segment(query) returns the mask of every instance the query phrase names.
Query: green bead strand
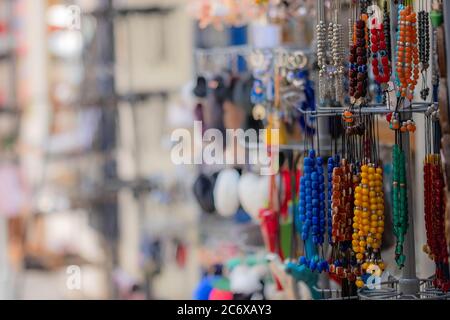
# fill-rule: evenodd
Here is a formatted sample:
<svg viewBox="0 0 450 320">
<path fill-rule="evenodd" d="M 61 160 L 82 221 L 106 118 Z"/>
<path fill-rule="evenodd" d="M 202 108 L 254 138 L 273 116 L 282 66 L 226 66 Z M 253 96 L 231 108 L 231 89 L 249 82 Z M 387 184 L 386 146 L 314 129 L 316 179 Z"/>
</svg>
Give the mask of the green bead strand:
<svg viewBox="0 0 450 320">
<path fill-rule="evenodd" d="M 408 227 L 407 189 L 406 170 L 406 159 L 404 151 L 396 144 L 393 149 L 393 174 L 392 193 L 393 215 L 394 234 L 397 240 L 396 242 L 395 257 L 397 264 L 401 269 L 404 265 L 406 257 L 403 253 L 403 245 Z"/>
</svg>

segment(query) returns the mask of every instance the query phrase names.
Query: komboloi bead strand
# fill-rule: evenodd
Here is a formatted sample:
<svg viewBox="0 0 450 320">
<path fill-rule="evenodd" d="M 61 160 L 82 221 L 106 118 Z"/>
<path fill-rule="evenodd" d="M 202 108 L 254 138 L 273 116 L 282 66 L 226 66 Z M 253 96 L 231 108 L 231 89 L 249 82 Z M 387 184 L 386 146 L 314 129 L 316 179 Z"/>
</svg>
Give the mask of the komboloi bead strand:
<svg viewBox="0 0 450 320">
<path fill-rule="evenodd" d="M 339 155 L 335 155 L 334 157 L 330 157 L 328 160 L 328 167 L 327 165 L 328 173 L 328 203 L 327 214 L 328 212 L 327 219 L 328 224 L 327 226 L 328 236 L 328 240 L 330 245 L 333 244 L 332 231 L 332 223 L 333 209 L 332 205 L 333 187 L 333 174 L 334 168 L 338 167 L 339 165 L 340 159 Z"/>
<path fill-rule="evenodd" d="M 350 166 L 346 159 L 342 159 L 339 167 L 334 168 L 333 173 L 333 194 L 332 198 L 333 220 L 333 227 L 332 234 L 334 243 L 352 240 L 351 239 L 351 224 L 353 213 L 353 195 L 351 191 L 352 189 L 352 178 Z"/>
<path fill-rule="evenodd" d="M 382 169 L 372 164 L 361 166 L 361 183 L 355 189 L 355 199 L 354 222 L 353 226 L 354 230 L 352 244 L 353 249 L 356 255 L 357 261 L 361 266 L 363 273 L 371 266 L 376 265 L 382 270 L 384 269 L 384 264 L 379 253 L 382 237 L 384 230 L 384 195 L 382 191 Z M 357 278 L 356 285 L 361 288 L 364 284 L 361 278 Z"/>
<path fill-rule="evenodd" d="M 448 253 L 446 243 L 444 215 L 445 217 L 445 207 L 444 180 L 441 165 L 440 155 L 434 154 L 430 154 L 426 156 L 424 164 L 424 177 L 425 217 L 425 221 L 427 240 L 427 245 L 424 246 L 424 250 L 436 264 L 436 271 L 433 285 L 446 293 L 450 288 L 450 279 L 448 259 Z"/>
<path fill-rule="evenodd" d="M 350 94 L 352 104 L 365 104 L 365 98 L 367 94 L 367 54 L 366 43 L 367 45 L 366 36 L 366 22 L 361 19 L 356 22 L 355 41 L 350 50 L 349 63 L 350 63 L 349 70 L 349 96 Z"/>
<path fill-rule="evenodd" d="M 433 234 L 436 239 L 437 247 L 434 255 L 434 259 L 437 265 L 436 274 L 436 278 L 434 282 L 434 285 L 442 290 L 442 291 L 447 292 L 450 288 L 449 261 L 449 257 L 446 245 L 445 224 L 444 219 L 445 213 L 444 182 L 441 163 L 439 154 L 434 157 L 433 165 L 431 169 L 432 175 L 433 190 L 432 194 L 434 198 L 433 201 L 433 222 L 434 230 Z"/>
<path fill-rule="evenodd" d="M 335 243 L 342 241 L 341 230 L 341 225 L 343 222 L 343 212 L 341 211 L 342 207 L 342 199 L 343 187 L 344 173 L 341 167 L 338 166 L 333 169 L 332 178 L 332 191 L 333 189 L 332 198 L 332 242 Z"/>
<path fill-rule="evenodd" d="M 386 46 L 386 50 L 389 57 L 390 58 L 392 57 L 391 40 L 391 30 L 390 17 L 388 9 L 388 2 L 384 0 L 383 11 L 383 27 L 385 38 Z"/>
<path fill-rule="evenodd" d="M 343 77 L 345 72 L 343 62 L 344 64 L 344 50 L 342 44 L 343 39 L 342 35 L 343 29 L 342 25 L 338 23 L 333 23 L 332 51 L 334 68 L 333 73 L 334 73 L 335 101 L 342 101 L 344 94 L 344 87 L 343 85 L 344 81 Z"/>
<path fill-rule="evenodd" d="M 332 255 L 330 263 L 330 273 L 337 273 L 337 269 L 341 267 L 342 264 L 340 260 L 339 251 L 339 244 L 342 239 L 341 232 L 342 224 L 345 218 L 344 213 L 342 210 L 342 195 L 344 191 L 344 173 L 342 169 L 338 163 L 337 163 L 332 172 L 332 195 L 331 200 L 332 220 L 332 237 L 331 241 L 333 245 L 332 253 L 334 253 L 339 256 L 334 256 Z"/>
<path fill-rule="evenodd" d="M 354 25 L 349 26 L 350 45 L 349 62 L 348 68 L 349 90 L 349 95 L 353 101 L 354 100 L 355 100 L 356 89 L 357 83 L 357 66 L 356 61 L 357 55 L 357 51 L 355 35 L 356 23 L 352 24 Z M 351 23 L 353 19 L 349 19 L 349 23 Z"/>
<path fill-rule="evenodd" d="M 349 247 L 347 243 L 351 241 L 352 232 L 353 202 L 352 168 L 346 159 L 342 159 L 339 166 L 335 167 L 333 170 L 332 184 L 333 182 L 332 207 L 332 230 L 333 252 L 337 253 L 330 265 L 330 272 L 335 273 L 341 278 L 345 278 L 351 281 L 354 281 L 354 276 L 350 267 L 350 261 L 346 258 Z"/>
<path fill-rule="evenodd" d="M 384 30 L 382 25 L 371 29 L 371 40 L 372 62 L 372 68 L 376 83 L 381 86 L 383 92 L 388 91 L 388 83 L 390 79 L 391 74 L 391 70 L 389 61 L 389 57 L 387 52 L 387 48 Z"/>
<path fill-rule="evenodd" d="M 329 51 L 330 55 L 330 64 L 328 68 L 327 67 L 328 79 L 330 80 L 327 86 L 326 87 L 328 97 L 329 97 L 334 100 L 336 96 L 337 92 L 336 93 L 336 88 L 334 85 L 337 74 L 334 63 L 334 39 L 333 41 L 334 35 L 334 31 L 333 24 L 331 21 L 328 26 L 327 33 L 327 54 Z"/>
<path fill-rule="evenodd" d="M 327 70 L 326 43 L 327 39 L 326 38 L 326 26 L 324 21 L 320 21 L 316 27 L 317 37 L 317 52 L 319 72 L 319 98 L 322 103 L 325 99 L 327 87 L 327 80 L 326 78 L 327 74 Z"/>
<path fill-rule="evenodd" d="M 367 13 L 368 5 L 369 5 L 369 1 L 367 0 L 360 0 L 360 9 L 361 13 Z"/>
<path fill-rule="evenodd" d="M 323 161 L 322 157 L 316 157 L 316 164 L 315 171 L 311 175 L 313 191 L 313 210 L 315 207 L 318 211 L 318 216 L 317 233 L 313 234 L 313 242 L 314 244 L 322 246 L 324 242 L 326 222 L 325 201 L 325 187 Z M 317 237 L 314 238 L 314 234 Z"/>
<path fill-rule="evenodd" d="M 368 175 L 367 177 L 369 185 L 369 193 L 370 215 L 370 225 L 369 234 L 367 241 L 368 248 L 372 250 L 373 253 L 377 254 L 381 247 L 381 242 L 384 231 L 385 222 L 384 211 L 383 175 L 383 170 L 375 165 L 370 165 L 368 168 Z M 382 270 L 383 268 L 379 265 Z"/>
<path fill-rule="evenodd" d="M 433 212 L 432 211 L 433 204 L 432 203 L 432 182 L 431 184 L 432 178 L 431 167 L 432 165 L 430 159 L 430 155 L 426 155 L 424 163 L 424 204 L 425 222 L 425 226 L 427 239 L 427 243 L 423 248 L 426 253 L 431 253 L 436 246 L 434 241 L 435 239 L 432 235 L 433 230 L 432 219 Z"/>
<path fill-rule="evenodd" d="M 406 257 L 403 253 L 403 245 L 408 227 L 408 217 L 406 181 L 405 154 L 398 145 L 394 145 L 393 152 L 393 173 L 392 194 L 394 234 L 397 240 L 396 242 L 395 257 L 396 263 L 401 269 L 404 265 Z"/>
<path fill-rule="evenodd" d="M 352 247 L 354 245 L 353 240 L 355 240 L 354 233 L 353 225 L 355 220 L 355 203 L 356 191 L 357 187 L 361 184 L 361 166 L 357 164 L 351 164 L 351 182 L 350 187 L 352 191 L 352 197 L 348 200 L 351 201 L 352 206 L 350 207 L 351 213 L 348 217 L 350 223 L 349 228 L 349 235 L 351 242 Z M 362 272 L 361 265 L 358 263 L 356 255 L 354 252 L 353 247 L 352 250 L 352 260 L 351 258 L 352 266 L 352 270 L 353 280 L 356 284 L 358 279 L 360 280 Z M 362 243 L 358 243 L 359 246 Z"/>
<path fill-rule="evenodd" d="M 311 179 L 311 175 L 313 168 L 313 160 L 308 157 L 304 159 L 303 174 L 300 180 L 299 210 L 299 218 L 302 224 L 301 229 L 301 239 L 305 242 L 309 239 L 313 215 L 312 214 L 312 196 Z M 309 267 L 310 262 L 308 258 L 309 254 L 305 251 L 305 255 L 299 258 L 299 264 Z"/>
<path fill-rule="evenodd" d="M 358 265 L 362 265 L 363 261 L 366 257 L 366 247 L 367 243 L 366 239 L 370 228 L 369 223 L 367 210 L 369 198 L 369 191 L 368 186 L 361 183 L 360 185 L 355 188 L 354 213 L 353 223 L 352 248 L 355 253 Z M 356 281 L 356 286 L 360 288 L 364 286 L 364 282 L 362 280 L 359 276 Z"/>
<path fill-rule="evenodd" d="M 349 37 L 349 48 L 351 48 L 353 46 L 354 42 L 354 32 L 355 24 L 352 18 L 348 19 Z"/>
<path fill-rule="evenodd" d="M 433 31 L 432 42 L 432 84 L 433 88 L 437 88 L 439 85 L 440 77 L 439 64 L 437 50 L 437 29 L 433 23 L 432 33 Z"/>
<path fill-rule="evenodd" d="M 397 82 L 399 89 L 400 87 L 399 95 L 411 101 L 413 100 L 415 87 L 419 77 L 419 71 L 418 67 L 419 63 L 419 59 L 417 45 L 416 14 L 413 10 L 412 6 L 403 7 L 403 5 L 399 5 L 399 30 L 397 38 L 397 54 L 396 58 L 397 68 L 396 67 L 397 75 Z"/>
<path fill-rule="evenodd" d="M 422 87 L 420 95 L 423 100 L 426 100 L 429 95 L 430 88 L 428 88 L 426 75 L 429 67 L 430 53 L 430 36 L 429 34 L 430 30 L 429 13 L 423 10 L 418 13 L 419 39 L 419 53 L 420 67 L 423 79 L 422 83 Z"/>
<path fill-rule="evenodd" d="M 323 170 L 323 158 L 317 157 L 314 150 L 309 150 L 309 156 L 304 159 L 304 172 L 300 182 L 301 186 L 300 191 L 300 199 L 299 204 L 300 220 L 302 223 L 302 240 L 307 241 L 310 236 L 314 245 L 319 246 L 323 245 L 325 229 L 325 190 Z M 305 256 L 300 257 L 298 264 L 307 266 L 312 271 L 316 271 L 320 272 L 329 270 L 327 261 L 315 254 L 310 260 Z"/>
<path fill-rule="evenodd" d="M 363 260 L 366 248 L 366 237 L 370 228 L 368 224 L 368 211 L 369 192 L 368 185 L 363 185 L 361 184 L 355 188 L 354 213 L 353 223 L 352 248 L 356 255 L 357 262 L 361 264 Z"/>
</svg>

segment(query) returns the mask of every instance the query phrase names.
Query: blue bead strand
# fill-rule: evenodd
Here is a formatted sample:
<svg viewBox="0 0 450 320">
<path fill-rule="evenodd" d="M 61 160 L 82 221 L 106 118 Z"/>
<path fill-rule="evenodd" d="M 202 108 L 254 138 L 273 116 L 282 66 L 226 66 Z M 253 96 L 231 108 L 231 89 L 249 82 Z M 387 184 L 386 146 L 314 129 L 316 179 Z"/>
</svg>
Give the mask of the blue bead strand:
<svg viewBox="0 0 450 320">
<path fill-rule="evenodd" d="M 303 175 L 300 180 L 300 185 L 299 218 L 302 223 L 301 236 L 303 241 L 312 240 L 313 246 L 322 246 L 324 242 L 326 227 L 326 208 L 325 203 L 326 199 L 325 192 L 325 182 L 323 164 L 325 163 L 321 157 L 316 157 L 316 151 L 310 150 L 308 156 L 304 159 L 303 166 Z M 317 271 L 320 273 L 328 270 L 328 263 L 317 254 L 310 258 L 304 256 L 300 257 L 299 264 L 307 267 L 312 271 Z"/>
</svg>

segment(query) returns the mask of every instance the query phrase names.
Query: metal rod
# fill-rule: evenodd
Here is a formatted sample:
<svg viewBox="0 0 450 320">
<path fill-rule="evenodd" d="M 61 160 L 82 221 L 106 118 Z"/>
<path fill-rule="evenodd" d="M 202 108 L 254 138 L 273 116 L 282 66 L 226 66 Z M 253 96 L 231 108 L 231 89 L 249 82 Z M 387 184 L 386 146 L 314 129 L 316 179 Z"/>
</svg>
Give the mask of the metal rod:
<svg viewBox="0 0 450 320">
<path fill-rule="evenodd" d="M 444 23 L 446 43 L 446 50 L 447 64 L 446 62 L 447 68 L 447 80 L 450 74 L 450 62 L 448 58 L 448 57 L 450 53 L 450 5 L 449 1 L 443 1 L 443 9 Z M 450 102 L 450 81 L 447 81 L 448 91 L 448 99 Z M 450 106 L 447 106 L 447 108 L 450 108 Z"/>
<path fill-rule="evenodd" d="M 343 114 L 346 109 L 342 108 L 328 108 L 317 106 L 317 111 L 306 110 L 306 111 L 299 108 L 296 109 L 301 113 L 305 115 L 321 117 L 325 117 L 338 116 Z M 372 104 L 367 107 L 364 107 L 359 110 L 358 109 L 358 113 L 367 114 L 387 114 L 393 111 L 388 109 L 384 106 L 375 104 Z M 424 113 L 428 107 L 434 105 L 433 103 L 424 103 L 418 102 L 420 103 L 413 103 L 411 109 L 401 109 L 397 111 L 400 113 Z"/>
</svg>

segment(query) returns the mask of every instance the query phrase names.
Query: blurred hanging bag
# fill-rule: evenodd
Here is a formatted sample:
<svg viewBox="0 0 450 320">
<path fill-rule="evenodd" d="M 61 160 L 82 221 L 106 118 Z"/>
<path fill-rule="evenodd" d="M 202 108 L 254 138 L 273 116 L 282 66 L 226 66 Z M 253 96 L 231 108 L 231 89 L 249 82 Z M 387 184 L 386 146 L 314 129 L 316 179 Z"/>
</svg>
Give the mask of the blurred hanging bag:
<svg viewBox="0 0 450 320">
<path fill-rule="evenodd" d="M 197 178 L 193 186 L 193 192 L 196 199 L 202 210 L 206 213 L 210 214 L 214 213 L 216 209 L 215 210 L 214 197 L 213 192 L 218 173 L 215 173 L 210 176 L 202 173 Z"/>
<path fill-rule="evenodd" d="M 194 95 L 198 98 L 202 99 L 207 97 L 207 81 L 205 77 L 201 76 L 200 76 L 198 77 L 197 78 L 196 85 L 193 91 Z"/>
<path fill-rule="evenodd" d="M 240 205 L 239 200 L 238 191 L 238 187 L 240 176 L 238 171 L 234 169 L 225 169 L 220 172 L 217 179 L 214 189 L 214 203 L 218 214 L 224 217 L 228 218 L 234 216 L 238 210 Z"/>
</svg>

